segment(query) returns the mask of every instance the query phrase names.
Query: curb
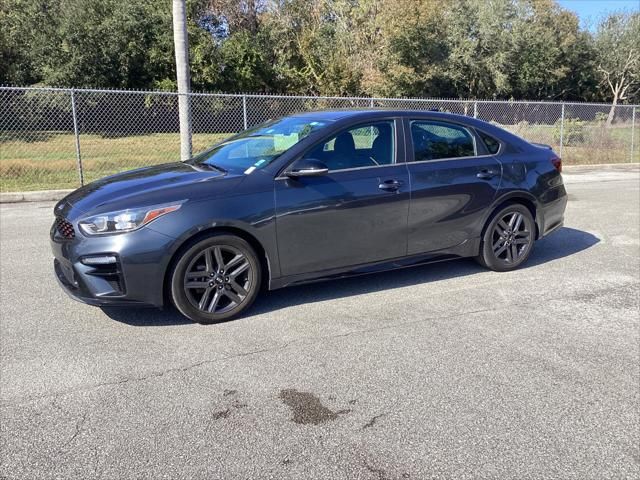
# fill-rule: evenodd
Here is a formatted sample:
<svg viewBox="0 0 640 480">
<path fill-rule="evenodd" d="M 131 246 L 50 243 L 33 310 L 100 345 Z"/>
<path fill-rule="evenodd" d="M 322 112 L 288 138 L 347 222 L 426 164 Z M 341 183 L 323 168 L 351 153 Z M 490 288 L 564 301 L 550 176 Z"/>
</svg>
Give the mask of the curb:
<svg viewBox="0 0 640 480">
<path fill-rule="evenodd" d="M 45 190 L 39 191 L 17 192 L 0 193 L 0 204 L 5 203 L 35 202 L 48 201 L 58 201 L 73 191 L 73 189 L 67 189 L 63 190 Z M 635 171 L 640 171 L 640 163 L 629 163 L 627 164 L 605 164 L 583 165 L 563 165 L 563 173 L 573 174 L 588 173 L 596 171 L 620 171 L 624 172 Z"/>
<path fill-rule="evenodd" d="M 66 189 L 64 190 L 46 190 L 38 191 L 18 192 L 0 193 L 0 203 L 38 202 L 47 201 L 58 201 L 73 191 L 73 189 Z"/>
<path fill-rule="evenodd" d="M 575 174 L 608 171 L 629 172 L 640 171 L 640 163 L 635 163 L 613 164 L 576 165 L 563 165 L 562 170 L 563 173 Z"/>
</svg>

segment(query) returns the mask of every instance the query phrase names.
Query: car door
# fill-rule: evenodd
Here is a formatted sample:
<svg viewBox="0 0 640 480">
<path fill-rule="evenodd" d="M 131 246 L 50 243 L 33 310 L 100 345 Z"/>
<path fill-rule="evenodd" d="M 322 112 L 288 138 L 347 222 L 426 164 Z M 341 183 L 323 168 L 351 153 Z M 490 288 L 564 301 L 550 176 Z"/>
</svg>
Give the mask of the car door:
<svg viewBox="0 0 640 480">
<path fill-rule="evenodd" d="M 398 134 L 400 120 L 384 119 L 348 127 L 324 140 L 307 151 L 297 163 L 312 159 L 326 166 L 328 171 L 325 175 L 290 178 L 285 173 L 275 179 L 276 222 L 279 258 L 282 276 L 287 276 L 324 271 L 400 257 L 406 255 L 407 219 L 409 204 L 409 182 L 404 156 L 403 138 Z M 287 170 L 295 169 L 295 161 Z"/>
<path fill-rule="evenodd" d="M 407 159 L 411 185 L 411 200 L 408 225 L 408 254 L 418 254 L 452 248 L 480 236 L 485 215 L 490 207 L 500 186 L 502 174 L 502 166 L 496 155 L 490 154 L 481 139 L 472 129 L 458 123 L 443 121 L 439 119 L 416 119 L 405 119 L 408 150 Z"/>
</svg>

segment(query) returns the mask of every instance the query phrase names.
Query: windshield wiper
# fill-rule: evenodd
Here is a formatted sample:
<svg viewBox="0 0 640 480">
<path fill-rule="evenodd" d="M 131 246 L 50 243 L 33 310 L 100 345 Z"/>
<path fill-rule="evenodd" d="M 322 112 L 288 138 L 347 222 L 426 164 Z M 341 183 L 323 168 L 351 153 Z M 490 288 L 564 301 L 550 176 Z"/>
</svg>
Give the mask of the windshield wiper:
<svg viewBox="0 0 640 480">
<path fill-rule="evenodd" d="M 229 172 L 225 169 L 217 165 L 211 163 L 205 162 L 199 165 L 205 165 L 210 168 L 218 171 L 223 174 L 225 174 Z"/>
<path fill-rule="evenodd" d="M 185 162 L 188 164 L 193 168 L 200 171 L 206 170 L 206 169 L 219 171 L 219 172 L 223 174 L 227 174 L 228 172 L 227 170 L 214 164 L 202 162 L 203 163 L 195 163 Z"/>
</svg>

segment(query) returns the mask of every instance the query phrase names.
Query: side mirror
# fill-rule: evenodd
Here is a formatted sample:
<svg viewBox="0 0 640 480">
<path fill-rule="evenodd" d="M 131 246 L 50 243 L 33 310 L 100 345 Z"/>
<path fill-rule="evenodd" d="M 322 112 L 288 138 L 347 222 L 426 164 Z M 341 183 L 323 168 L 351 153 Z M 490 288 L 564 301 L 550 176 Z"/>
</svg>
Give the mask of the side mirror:
<svg viewBox="0 0 640 480">
<path fill-rule="evenodd" d="M 327 166 L 322 162 L 316 159 L 302 159 L 295 164 L 293 169 L 285 173 L 288 176 L 294 178 L 312 176 L 319 176 L 327 174 L 329 170 Z"/>
</svg>

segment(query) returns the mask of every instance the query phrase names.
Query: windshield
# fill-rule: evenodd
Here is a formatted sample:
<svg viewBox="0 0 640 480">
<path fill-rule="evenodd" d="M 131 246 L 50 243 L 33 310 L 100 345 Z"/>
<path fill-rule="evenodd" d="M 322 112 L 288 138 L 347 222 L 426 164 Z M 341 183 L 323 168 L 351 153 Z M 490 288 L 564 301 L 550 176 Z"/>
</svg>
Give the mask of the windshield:
<svg viewBox="0 0 640 480">
<path fill-rule="evenodd" d="M 245 131 L 228 139 L 191 159 L 186 163 L 225 170 L 242 170 L 245 174 L 249 174 L 255 170 L 265 167 L 279 156 L 316 130 L 320 129 L 327 125 L 327 121 L 319 121 L 303 117 L 287 117 L 281 119 L 270 121 Z"/>
</svg>

